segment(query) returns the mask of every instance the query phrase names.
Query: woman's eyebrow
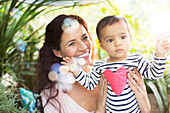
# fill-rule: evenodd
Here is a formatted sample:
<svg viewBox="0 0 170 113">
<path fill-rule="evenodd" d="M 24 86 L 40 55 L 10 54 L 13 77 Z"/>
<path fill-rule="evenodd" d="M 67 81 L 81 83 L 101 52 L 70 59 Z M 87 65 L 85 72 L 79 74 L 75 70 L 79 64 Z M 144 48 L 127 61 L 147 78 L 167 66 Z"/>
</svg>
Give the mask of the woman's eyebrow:
<svg viewBox="0 0 170 113">
<path fill-rule="evenodd" d="M 83 34 L 81 37 L 87 36 L 87 34 Z"/>
<path fill-rule="evenodd" d="M 69 40 L 66 44 L 66 45 L 71 42 L 75 41 L 75 39 L 71 39 L 73 40 Z"/>
</svg>

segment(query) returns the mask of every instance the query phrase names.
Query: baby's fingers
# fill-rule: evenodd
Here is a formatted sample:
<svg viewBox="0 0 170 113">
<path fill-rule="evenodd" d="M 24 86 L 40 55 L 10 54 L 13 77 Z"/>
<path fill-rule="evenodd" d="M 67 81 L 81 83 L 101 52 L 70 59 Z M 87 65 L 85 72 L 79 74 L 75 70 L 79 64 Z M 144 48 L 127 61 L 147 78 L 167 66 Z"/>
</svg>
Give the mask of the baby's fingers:
<svg viewBox="0 0 170 113">
<path fill-rule="evenodd" d="M 63 58 L 63 61 L 61 63 L 61 64 L 66 65 L 68 65 L 72 63 L 72 58 L 68 57 Z"/>
<path fill-rule="evenodd" d="M 170 43 L 167 39 L 163 39 L 161 44 L 163 48 L 164 47 L 167 51 L 168 50 L 170 49 Z"/>
<path fill-rule="evenodd" d="M 170 48 L 170 42 L 165 43 L 165 46 L 164 47 L 169 50 Z"/>
<path fill-rule="evenodd" d="M 68 63 L 72 61 L 72 58 L 68 57 L 66 57 L 62 59 L 64 60 L 64 61 Z"/>
<path fill-rule="evenodd" d="M 68 63 L 63 61 L 60 63 L 63 65 L 68 65 Z"/>
</svg>

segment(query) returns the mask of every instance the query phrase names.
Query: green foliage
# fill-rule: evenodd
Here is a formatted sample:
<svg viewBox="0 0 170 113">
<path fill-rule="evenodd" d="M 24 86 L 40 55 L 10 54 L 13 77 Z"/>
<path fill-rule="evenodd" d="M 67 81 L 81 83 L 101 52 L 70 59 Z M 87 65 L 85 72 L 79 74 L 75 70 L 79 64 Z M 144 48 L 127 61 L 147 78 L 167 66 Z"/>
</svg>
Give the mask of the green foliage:
<svg viewBox="0 0 170 113">
<path fill-rule="evenodd" d="M 145 83 L 150 87 L 154 94 L 158 103 L 161 113 L 165 112 L 164 111 L 163 104 L 163 102 L 159 93 L 154 83 L 150 81 L 146 81 Z"/>
<path fill-rule="evenodd" d="M 13 93 L 15 91 L 13 90 L 9 89 L 11 90 L 5 88 L 1 83 L 0 85 L 0 90 L 1 88 L 0 93 L 0 113 L 27 113 L 27 111 L 23 108 L 22 108 L 17 104 L 18 100 L 17 95 Z"/>
<path fill-rule="evenodd" d="M 164 78 L 167 88 L 167 91 L 169 95 L 170 93 L 170 72 L 166 74 L 165 73 Z"/>
<path fill-rule="evenodd" d="M 23 6 L 22 2 L 18 4 L 18 0 L 13 0 L 11 1 L 2 3 L 0 9 L 1 10 L 0 15 L 0 20 L 1 18 L 0 25 L 0 52 L 1 50 L 0 59 L 1 66 L 0 64 L 0 75 L 2 75 L 7 72 L 9 68 L 7 64 L 14 65 L 19 61 L 21 60 L 20 57 L 21 52 L 20 52 L 16 49 L 15 48 L 15 44 L 18 38 L 18 33 L 22 31 L 22 28 L 26 25 L 39 14 L 45 10 L 44 8 L 43 8 L 39 10 L 38 9 L 43 3 L 44 2 L 38 3 L 40 4 L 34 5 L 36 2 L 36 1 L 32 4 L 31 5 Z M 21 38 L 25 41 L 29 40 L 35 33 L 34 31 L 32 34 L 31 34 L 27 37 Z"/>
<path fill-rule="evenodd" d="M 161 113 L 165 113 L 169 111 L 168 98 L 168 94 L 170 93 L 169 91 L 170 87 L 169 89 L 170 79 L 170 73 L 166 74 L 166 71 L 165 74 L 162 78 L 155 80 L 149 81 L 151 80 L 145 80 L 146 85 L 151 89 L 154 94 L 160 109 Z M 148 92 L 150 92 L 150 91 L 147 87 Z"/>
<path fill-rule="evenodd" d="M 41 5 L 45 2 L 43 1 L 35 5 L 36 1 L 32 4 L 28 5 L 22 3 L 25 1 L 21 2 L 18 2 L 18 0 L 14 0 L 4 1 L 1 0 L 0 5 L 0 17 L 1 21 L 0 22 L 0 52 L 1 50 L 0 57 L 0 75 L 5 75 L 3 74 L 8 73 L 12 76 L 13 76 L 15 81 L 23 81 L 22 86 L 26 86 L 31 87 L 29 82 L 34 80 L 31 80 L 33 76 L 28 76 L 33 74 L 35 70 L 34 67 L 35 62 L 37 58 L 34 58 L 34 53 L 38 50 L 36 46 L 36 45 L 40 40 L 43 35 L 43 34 L 39 35 L 38 32 L 42 27 L 42 26 L 36 30 L 35 31 L 30 23 L 31 20 L 35 19 L 38 15 L 44 11 L 45 11 L 45 8 Z M 0 103 L 0 112 L 7 113 L 26 113 L 27 111 L 19 107 L 22 107 L 16 103 L 19 101 L 17 97 L 18 96 L 18 92 L 14 92 L 13 87 L 11 88 L 7 88 L 3 87 L 0 83 L 1 86 Z M 16 49 L 16 42 L 20 39 L 24 40 L 23 41 L 27 42 L 27 46 L 25 51 L 20 51 Z M 28 77 L 30 80 L 26 81 Z M 41 9 L 39 8 L 42 7 Z"/>
</svg>

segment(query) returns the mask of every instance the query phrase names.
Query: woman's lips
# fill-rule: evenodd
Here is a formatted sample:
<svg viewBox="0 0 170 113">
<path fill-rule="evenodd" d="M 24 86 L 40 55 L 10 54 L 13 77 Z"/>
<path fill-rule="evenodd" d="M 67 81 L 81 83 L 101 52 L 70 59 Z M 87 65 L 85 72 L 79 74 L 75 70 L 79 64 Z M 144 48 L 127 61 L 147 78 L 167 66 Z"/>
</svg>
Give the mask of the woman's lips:
<svg viewBox="0 0 170 113">
<path fill-rule="evenodd" d="M 84 54 L 77 57 L 83 58 L 89 55 L 88 51 L 87 53 Z"/>
<path fill-rule="evenodd" d="M 82 58 L 87 59 L 89 58 L 89 55 L 86 56 Z"/>
<path fill-rule="evenodd" d="M 89 59 L 89 53 L 88 52 L 79 56 L 77 56 L 78 60 L 80 58 L 86 59 L 84 60 Z"/>
</svg>

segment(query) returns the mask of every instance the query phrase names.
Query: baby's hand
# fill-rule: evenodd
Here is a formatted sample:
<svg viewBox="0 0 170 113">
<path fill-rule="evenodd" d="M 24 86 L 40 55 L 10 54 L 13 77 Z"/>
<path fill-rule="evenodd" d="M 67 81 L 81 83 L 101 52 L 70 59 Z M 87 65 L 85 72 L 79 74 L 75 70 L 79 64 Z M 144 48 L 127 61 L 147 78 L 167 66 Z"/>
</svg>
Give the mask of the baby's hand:
<svg viewBox="0 0 170 113">
<path fill-rule="evenodd" d="M 168 40 L 164 38 L 160 39 L 160 37 L 157 41 L 156 46 L 156 56 L 159 57 L 163 57 L 164 59 L 166 52 L 167 54 L 168 50 L 170 50 L 170 42 L 168 42 Z"/>
<path fill-rule="evenodd" d="M 68 66 L 72 63 L 73 63 L 73 58 L 71 57 L 72 58 L 68 57 L 63 58 L 64 61 L 61 62 L 61 64 Z"/>
<path fill-rule="evenodd" d="M 69 67 L 69 71 L 73 73 L 74 73 L 74 72 L 79 70 L 78 64 L 73 57 L 69 58 L 71 57 L 66 57 L 62 59 L 65 61 L 60 63 Z"/>
</svg>

